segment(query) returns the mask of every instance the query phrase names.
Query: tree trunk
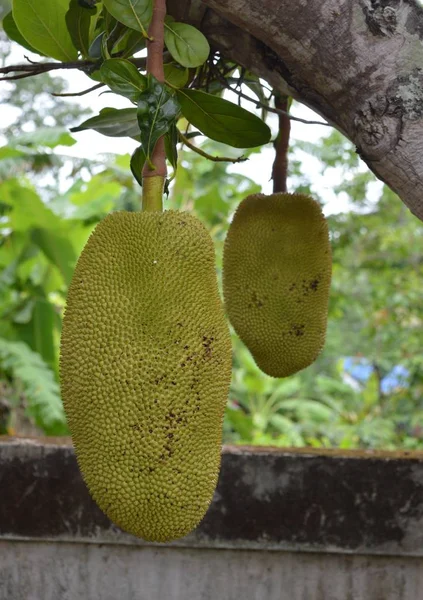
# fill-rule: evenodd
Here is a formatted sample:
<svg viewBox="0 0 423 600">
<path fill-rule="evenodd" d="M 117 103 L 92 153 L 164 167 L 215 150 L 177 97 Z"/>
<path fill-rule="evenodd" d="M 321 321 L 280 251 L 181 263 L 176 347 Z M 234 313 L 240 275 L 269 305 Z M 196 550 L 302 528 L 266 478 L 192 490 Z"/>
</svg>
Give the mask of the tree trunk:
<svg viewBox="0 0 423 600">
<path fill-rule="evenodd" d="M 194 24 L 204 32 L 213 46 L 223 54 L 265 79 L 282 94 L 289 94 L 315 110 L 349 138 L 356 145 L 357 151 L 377 177 L 388 184 L 401 198 L 414 214 L 423 220 L 423 8 L 412 0 L 168 0 L 168 11 L 176 18 Z"/>
</svg>

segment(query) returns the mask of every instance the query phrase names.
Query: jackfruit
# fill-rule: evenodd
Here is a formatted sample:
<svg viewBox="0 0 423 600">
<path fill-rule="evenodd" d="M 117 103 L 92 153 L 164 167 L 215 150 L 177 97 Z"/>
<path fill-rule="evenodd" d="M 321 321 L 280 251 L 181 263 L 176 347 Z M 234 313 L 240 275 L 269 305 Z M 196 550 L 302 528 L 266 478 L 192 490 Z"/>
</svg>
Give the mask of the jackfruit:
<svg viewBox="0 0 423 600">
<path fill-rule="evenodd" d="M 236 211 L 225 241 L 223 257 L 223 288 L 226 311 L 230 321 L 238 335 L 248 348 L 260 369 L 272 377 L 286 377 L 310 365 L 317 357 L 324 344 L 327 324 L 328 305 L 331 276 L 331 253 L 327 223 L 317 202 L 305 195 L 299 194 L 277 193 L 267 196 L 262 194 L 250 195 L 242 201 Z"/>
<path fill-rule="evenodd" d="M 220 464 L 223 416 L 231 377 L 231 341 L 217 285 L 213 243 L 205 227 L 192 215 L 176 211 L 135 213 L 113 212 L 99 224 L 89 239 L 78 261 L 69 290 L 62 331 L 60 368 L 63 400 L 80 470 L 93 498 L 110 519 L 126 531 L 150 541 L 166 541 L 184 536 L 200 522 L 210 503 L 217 481 Z"/>
</svg>

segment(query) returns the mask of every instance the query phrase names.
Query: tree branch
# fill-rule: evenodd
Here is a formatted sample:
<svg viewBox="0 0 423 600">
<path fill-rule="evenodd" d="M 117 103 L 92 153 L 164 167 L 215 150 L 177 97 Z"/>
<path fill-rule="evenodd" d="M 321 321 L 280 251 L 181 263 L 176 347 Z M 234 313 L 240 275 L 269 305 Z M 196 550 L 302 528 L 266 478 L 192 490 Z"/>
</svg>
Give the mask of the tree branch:
<svg viewBox="0 0 423 600">
<path fill-rule="evenodd" d="M 86 60 L 79 60 L 81 61 L 65 62 L 31 62 L 28 64 L 23 64 L 11 65 L 0 68 L 0 75 L 7 75 L 4 77 L 0 78 L 0 81 L 7 81 L 19 79 L 37 75 L 55 70 L 64 70 L 75 69 L 80 70 L 88 74 L 94 70 L 99 65 L 98 61 Z M 133 63 L 139 70 L 146 70 L 146 58 L 142 57 L 143 58 L 134 58 L 126 59 Z M 11 73 L 19 73 L 19 75 L 14 75 L 8 76 Z M 168 54 L 168 53 L 163 54 L 165 60 Z"/>
<path fill-rule="evenodd" d="M 357 151 L 372 171 L 398 194 L 416 216 L 423 220 L 423 78 L 421 70 L 423 62 L 423 9 L 415 0 L 382 2 L 366 0 L 310 0 L 300 3 L 289 0 L 261 0 L 259 8 L 256 0 L 168 0 L 169 13 L 177 20 L 190 23 L 200 28 L 216 51 L 267 81 L 280 94 L 289 95 L 309 106 L 350 139 L 357 146 Z"/>
<path fill-rule="evenodd" d="M 235 158 L 214 156 L 208 153 L 196 146 L 191 142 L 189 140 L 182 132 L 178 131 L 178 136 L 181 142 L 190 149 L 198 154 L 203 157 L 214 162 L 223 162 L 240 163 L 249 159 L 246 157 L 242 156 Z"/>
<path fill-rule="evenodd" d="M 55 97 L 71 97 L 82 96 L 92 92 L 102 87 L 106 84 L 100 83 L 97 84 L 87 89 L 80 91 L 82 92 L 62 93 L 52 93 L 51 95 Z"/>
<path fill-rule="evenodd" d="M 233 88 L 227 83 L 225 85 L 227 89 L 236 94 L 241 98 L 242 98 L 253 103 L 258 107 L 263 108 L 269 112 L 286 117 L 287 119 L 299 122 L 310 125 L 320 125 L 332 127 L 329 123 L 321 121 L 312 121 L 293 116 L 285 110 L 281 109 L 277 107 L 272 107 L 264 103 L 249 96 L 237 89 Z"/>
<path fill-rule="evenodd" d="M 22 73 L 22 75 L 15 75 L 8 77 L 2 77 L 0 81 L 11 80 L 27 77 L 55 70 L 68 69 L 77 69 L 85 71 L 93 67 L 95 63 L 91 61 L 75 61 L 71 62 L 32 62 L 28 64 L 24 64 L 12 65 L 0 68 L 0 74 L 8 75 L 10 73 Z"/>
</svg>

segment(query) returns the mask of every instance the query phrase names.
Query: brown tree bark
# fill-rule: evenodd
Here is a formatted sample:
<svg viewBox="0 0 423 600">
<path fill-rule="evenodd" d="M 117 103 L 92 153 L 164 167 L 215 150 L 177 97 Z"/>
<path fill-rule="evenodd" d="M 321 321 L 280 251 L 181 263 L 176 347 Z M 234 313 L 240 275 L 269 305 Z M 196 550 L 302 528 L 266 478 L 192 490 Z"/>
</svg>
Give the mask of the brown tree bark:
<svg viewBox="0 0 423 600">
<path fill-rule="evenodd" d="M 357 151 L 372 171 L 395 191 L 416 216 L 423 220 L 423 8 L 414 0 L 223 0 L 168 0 L 168 12 L 176 18 L 194 24 L 204 32 L 213 46 L 225 55 L 267 80 L 271 86 L 283 95 L 291 95 L 316 111 L 343 133 L 356 145 Z"/>
</svg>

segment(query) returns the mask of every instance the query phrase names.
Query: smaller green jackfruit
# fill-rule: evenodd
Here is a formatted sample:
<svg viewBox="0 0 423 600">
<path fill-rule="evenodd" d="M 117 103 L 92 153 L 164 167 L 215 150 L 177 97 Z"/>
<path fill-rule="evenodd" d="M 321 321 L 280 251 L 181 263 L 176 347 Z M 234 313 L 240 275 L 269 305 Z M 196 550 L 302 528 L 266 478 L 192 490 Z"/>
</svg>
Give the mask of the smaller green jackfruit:
<svg viewBox="0 0 423 600">
<path fill-rule="evenodd" d="M 223 290 L 227 315 L 236 332 L 248 348 L 260 369 L 272 377 L 286 377 L 310 365 L 317 357 L 324 344 L 327 324 L 328 305 L 331 276 L 331 253 L 327 223 L 318 203 L 308 196 L 300 194 L 277 193 L 269 196 L 261 194 L 248 196 L 240 203 L 229 229 L 225 243 L 223 258 Z"/>
</svg>

